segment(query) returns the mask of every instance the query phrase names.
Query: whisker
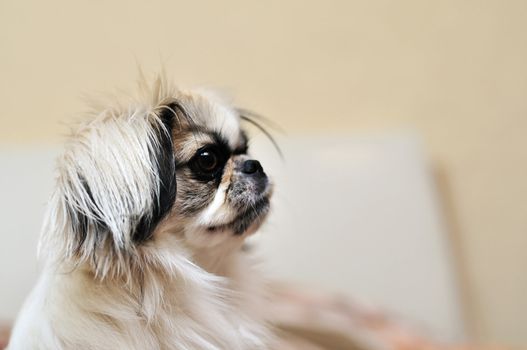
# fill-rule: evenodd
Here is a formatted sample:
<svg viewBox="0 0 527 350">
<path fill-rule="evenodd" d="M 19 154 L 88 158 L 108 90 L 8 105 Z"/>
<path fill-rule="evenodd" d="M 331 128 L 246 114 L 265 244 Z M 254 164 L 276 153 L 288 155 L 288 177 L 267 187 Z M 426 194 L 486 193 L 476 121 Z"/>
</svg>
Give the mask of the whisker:
<svg viewBox="0 0 527 350">
<path fill-rule="evenodd" d="M 283 153 L 281 149 L 274 138 L 266 128 L 252 118 L 246 115 L 241 114 L 240 117 L 242 120 L 247 122 L 251 124 L 260 130 L 271 142 L 282 160 L 284 159 Z"/>
<path fill-rule="evenodd" d="M 280 125 L 269 118 L 266 117 L 258 113 L 248 109 L 242 108 L 236 108 L 236 111 L 241 115 L 249 117 L 254 120 L 255 119 L 261 120 L 264 123 L 271 128 L 281 133 L 285 133 L 285 131 Z"/>
</svg>

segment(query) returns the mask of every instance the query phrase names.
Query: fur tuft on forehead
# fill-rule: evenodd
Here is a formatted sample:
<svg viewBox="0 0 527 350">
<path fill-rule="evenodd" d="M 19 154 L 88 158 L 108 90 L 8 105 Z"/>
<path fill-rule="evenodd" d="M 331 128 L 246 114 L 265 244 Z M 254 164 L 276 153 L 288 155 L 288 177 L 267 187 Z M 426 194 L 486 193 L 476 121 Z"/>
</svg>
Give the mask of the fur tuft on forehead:
<svg viewBox="0 0 527 350">
<path fill-rule="evenodd" d="M 70 261 L 76 264 L 88 263 L 97 275 L 104 276 L 111 272 L 126 271 L 129 257 L 137 252 L 138 246 L 149 239 L 158 224 L 170 211 L 176 196 L 175 161 L 172 138 L 173 129 L 183 124 L 191 125 L 193 121 L 177 100 L 178 91 L 160 76 L 149 85 L 144 78 L 139 84 L 140 92 L 136 97 L 128 97 L 125 103 L 115 102 L 105 107 L 100 104 L 74 130 L 63 153 L 58 160 L 58 174 L 57 183 L 46 218 L 40 252 L 50 254 L 56 259 Z"/>
</svg>

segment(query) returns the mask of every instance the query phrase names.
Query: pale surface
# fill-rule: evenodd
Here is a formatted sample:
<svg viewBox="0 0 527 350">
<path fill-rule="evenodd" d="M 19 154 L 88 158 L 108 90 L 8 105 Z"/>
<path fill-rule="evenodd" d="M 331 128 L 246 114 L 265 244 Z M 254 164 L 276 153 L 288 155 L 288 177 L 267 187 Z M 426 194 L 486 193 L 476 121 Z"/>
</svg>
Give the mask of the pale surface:
<svg viewBox="0 0 527 350">
<path fill-rule="evenodd" d="M 36 282 L 40 270 L 37 261 L 37 244 L 44 215 L 45 206 L 53 188 L 53 172 L 56 150 L 47 147 L 42 149 L 30 148 L 0 151 L 0 161 L 3 166 L 0 176 L 0 219 L 2 223 L 0 234 L 2 241 L 0 245 L 0 321 L 6 321 L 13 320 L 20 309 L 23 302 Z"/>
<path fill-rule="evenodd" d="M 260 251 L 270 275 L 280 277 L 286 281 L 299 282 L 310 288 L 341 292 L 403 321 L 432 338 L 448 341 L 459 341 L 463 339 L 464 329 L 452 257 L 452 250 L 436 196 L 433 178 L 419 142 L 410 134 L 344 137 L 295 137 L 281 142 L 286 161 L 280 162 L 277 156 L 269 152 L 262 158 L 264 166 L 276 181 L 273 214 L 261 234 L 255 237 L 256 251 Z"/>
<path fill-rule="evenodd" d="M 334 292 L 366 302 L 406 322 L 416 329 L 433 338 L 450 341 L 463 339 L 464 331 L 449 244 L 438 207 L 430 174 L 418 142 L 410 135 L 317 138 L 295 137 L 280 141 L 287 160 L 283 163 L 267 142 L 260 137 L 255 139 L 253 150 L 276 183 L 273 212 L 262 233 L 256 237 L 255 254 L 261 256 L 269 276 L 323 291 Z M 37 273 L 35 249 L 45 203 L 51 192 L 55 149 L 0 151 L 0 162 L 7 167 L 0 175 L 1 208 L 4 241 L 0 248 L 0 277 L 5 288 L 0 289 L 0 319 L 12 319 L 35 281 Z"/>
<path fill-rule="evenodd" d="M 527 343 L 527 253 L 527 140 L 525 136 L 527 128 L 527 20 L 527 1 L 465 1 L 449 0 L 432 2 L 416 0 L 400 1 L 381 0 L 365 1 L 196 1 L 190 2 L 158 1 L 144 2 L 132 1 L 92 2 L 2 0 L 0 4 L 0 138 L 4 143 L 55 142 L 66 129 L 59 124 L 83 109 L 79 96 L 84 92 L 107 91 L 114 87 L 129 87 L 136 76 L 136 60 L 148 71 L 155 70 L 163 62 L 176 79 L 184 84 L 209 84 L 230 89 L 238 102 L 273 118 L 290 130 L 305 130 L 319 134 L 329 130 L 349 131 L 359 129 L 415 127 L 444 172 L 453 206 L 463 268 L 466 274 L 475 333 L 482 339 L 518 343 Z"/>
</svg>

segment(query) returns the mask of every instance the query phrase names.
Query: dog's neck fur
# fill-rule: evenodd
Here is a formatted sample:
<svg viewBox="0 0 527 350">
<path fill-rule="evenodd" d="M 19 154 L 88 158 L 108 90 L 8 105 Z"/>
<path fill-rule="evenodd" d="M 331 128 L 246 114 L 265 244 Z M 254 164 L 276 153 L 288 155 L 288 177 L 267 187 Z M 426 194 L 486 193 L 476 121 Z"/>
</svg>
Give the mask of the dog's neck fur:
<svg viewBox="0 0 527 350">
<path fill-rule="evenodd" d="M 237 279 L 237 269 L 241 260 L 243 260 L 242 242 L 233 242 L 235 243 L 228 242 L 228 243 L 220 245 L 216 247 L 203 249 L 194 249 L 192 256 L 192 260 L 199 266 L 208 272 L 213 274 L 231 279 Z"/>
<path fill-rule="evenodd" d="M 177 248 L 167 246 L 161 240 L 145 247 L 144 259 L 139 265 L 143 270 L 136 270 L 131 280 L 126 277 L 97 279 L 88 266 L 66 271 L 47 269 L 38 289 L 42 289 L 46 299 L 56 301 L 48 303 L 41 317 L 50 317 L 49 329 L 53 329 L 52 344 L 45 348 L 86 348 L 109 349 L 123 348 L 136 349 L 267 349 L 266 340 L 270 338 L 264 322 L 255 311 L 252 290 L 241 290 L 245 286 L 259 288 L 246 282 L 245 276 L 250 276 L 250 267 L 240 249 L 225 250 L 213 260 L 205 259 L 202 254 L 182 250 L 180 244 Z M 53 324 L 67 310 L 69 320 L 75 320 L 76 324 L 68 325 L 64 323 Z M 72 267 L 62 264 L 59 270 L 66 270 Z M 243 283 L 238 283 L 243 274 Z M 46 331 L 44 326 L 38 333 Z M 100 333 L 102 323 L 104 332 Z"/>
<path fill-rule="evenodd" d="M 138 248 L 135 254 L 114 266 L 128 266 L 129 270 L 98 276 L 88 261 L 78 265 L 71 261 L 50 259 L 45 267 L 42 278 L 22 311 L 23 318 L 14 329 L 11 348 L 67 349 L 76 348 L 117 349 L 205 349 L 210 350 L 231 349 L 235 350 L 258 349 L 268 349 L 272 338 L 260 310 L 264 289 L 255 276 L 249 259 L 240 248 L 242 240 L 233 240 L 230 244 L 200 249 L 184 245 L 181 237 L 173 232 L 159 232 L 155 238 Z"/>
</svg>

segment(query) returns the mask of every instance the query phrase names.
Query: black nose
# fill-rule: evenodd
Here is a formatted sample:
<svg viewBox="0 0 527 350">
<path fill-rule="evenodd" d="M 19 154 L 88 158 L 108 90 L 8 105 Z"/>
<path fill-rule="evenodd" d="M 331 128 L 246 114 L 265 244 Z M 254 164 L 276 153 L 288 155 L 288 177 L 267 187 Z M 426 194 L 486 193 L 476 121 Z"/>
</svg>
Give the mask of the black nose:
<svg viewBox="0 0 527 350">
<path fill-rule="evenodd" d="M 263 169 L 259 161 L 255 160 L 246 160 L 243 164 L 242 168 L 242 172 L 246 174 L 252 174 L 263 171 Z"/>
</svg>

